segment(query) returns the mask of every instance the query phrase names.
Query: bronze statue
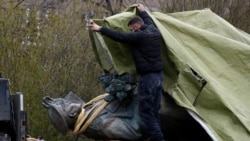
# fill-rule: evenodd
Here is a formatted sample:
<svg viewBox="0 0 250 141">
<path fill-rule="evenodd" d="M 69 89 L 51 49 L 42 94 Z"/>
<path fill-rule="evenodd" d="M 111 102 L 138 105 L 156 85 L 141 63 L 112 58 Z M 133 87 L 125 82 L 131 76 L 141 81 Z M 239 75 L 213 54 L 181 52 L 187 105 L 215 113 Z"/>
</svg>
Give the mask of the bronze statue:
<svg viewBox="0 0 250 141">
<path fill-rule="evenodd" d="M 136 90 L 136 85 L 133 83 L 128 75 L 110 75 L 102 75 L 99 79 L 103 82 L 105 90 L 107 93 L 99 96 L 86 103 L 80 98 L 71 92 L 63 98 L 57 98 L 43 97 L 43 104 L 48 111 L 49 117 L 57 130 L 63 134 L 70 133 L 74 135 L 82 134 L 90 138 L 102 140 L 137 140 L 139 141 L 144 140 L 148 137 L 144 132 L 144 126 L 140 120 L 138 113 Z M 167 140 L 182 141 L 196 140 L 211 141 L 211 139 L 204 129 L 190 116 L 184 108 L 177 106 L 172 98 L 167 94 L 163 92 L 162 97 L 160 115 L 162 128 L 164 135 Z"/>
</svg>

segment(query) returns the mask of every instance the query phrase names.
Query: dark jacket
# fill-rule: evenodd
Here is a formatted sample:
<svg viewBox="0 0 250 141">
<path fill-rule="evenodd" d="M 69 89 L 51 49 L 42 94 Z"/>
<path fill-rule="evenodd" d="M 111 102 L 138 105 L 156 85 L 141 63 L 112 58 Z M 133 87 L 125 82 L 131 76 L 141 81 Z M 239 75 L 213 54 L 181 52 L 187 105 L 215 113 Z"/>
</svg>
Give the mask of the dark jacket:
<svg viewBox="0 0 250 141">
<path fill-rule="evenodd" d="M 146 11 L 143 11 L 139 13 L 139 15 L 143 20 L 145 24 L 141 26 L 140 30 L 139 30 L 135 32 L 128 33 L 120 32 L 109 29 L 105 27 L 100 28 L 100 33 L 116 41 L 130 44 L 132 48 L 132 51 L 137 71 L 139 74 L 143 74 L 153 72 L 159 72 L 162 70 L 163 66 L 161 56 L 161 35 L 159 31 L 154 25 L 152 20 L 149 16 Z"/>
</svg>

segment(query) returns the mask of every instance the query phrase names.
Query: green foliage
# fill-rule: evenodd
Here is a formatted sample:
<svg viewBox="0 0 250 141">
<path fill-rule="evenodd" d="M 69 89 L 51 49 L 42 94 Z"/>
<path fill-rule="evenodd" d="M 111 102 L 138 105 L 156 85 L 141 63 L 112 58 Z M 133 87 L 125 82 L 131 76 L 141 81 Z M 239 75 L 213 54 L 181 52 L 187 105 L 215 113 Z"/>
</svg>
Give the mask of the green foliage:
<svg viewBox="0 0 250 141">
<path fill-rule="evenodd" d="M 45 22 L 36 17 L 38 10 L 34 9 L 27 15 L 27 11 L 9 8 L 1 11 L 0 16 L 0 70 L 5 78 L 9 78 L 11 83 L 10 88 L 13 92 L 21 91 L 24 96 L 24 107 L 27 112 L 28 118 L 28 130 L 30 135 L 35 137 L 42 136 L 47 140 L 73 140 L 73 136 L 62 136 L 57 132 L 49 120 L 46 109 L 42 106 L 42 98 L 48 95 L 55 98 L 64 97 L 68 92 L 72 91 L 83 99 L 87 101 L 97 95 L 102 93 L 103 91 L 96 76 L 101 72 L 101 70 L 95 60 L 88 35 L 88 31 L 86 31 L 84 25 L 80 19 L 80 14 L 76 12 L 71 14 L 60 17 L 52 11 L 49 15 Z"/>
</svg>

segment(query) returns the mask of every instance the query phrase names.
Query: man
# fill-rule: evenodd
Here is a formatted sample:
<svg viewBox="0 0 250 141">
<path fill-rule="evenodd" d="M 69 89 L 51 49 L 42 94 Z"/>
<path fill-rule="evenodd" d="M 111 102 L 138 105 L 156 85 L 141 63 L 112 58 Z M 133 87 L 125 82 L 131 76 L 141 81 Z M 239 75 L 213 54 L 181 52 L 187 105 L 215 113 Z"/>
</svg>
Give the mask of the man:
<svg viewBox="0 0 250 141">
<path fill-rule="evenodd" d="M 150 141 L 164 141 L 162 133 L 160 128 L 159 117 L 160 101 L 161 97 L 162 85 L 162 72 L 163 66 L 161 56 L 161 35 L 159 31 L 155 26 L 152 20 L 144 9 L 144 7 L 142 4 L 138 4 L 137 8 L 139 12 L 139 16 L 134 16 L 128 23 L 128 27 L 132 32 L 128 33 L 124 33 L 112 30 L 106 27 L 102 27 L 94 23 L 91 25 L 91 29 L 100 33 L 116 41 L 124 43 L 131 44 L 133 56 L 137 72 L 140 74 L 139 91 L 139 96 L 138 94 L 139 102 L 139 114 L 141 119 L 144 123 L 149 136 L 150 136 Z"/>
</svg>

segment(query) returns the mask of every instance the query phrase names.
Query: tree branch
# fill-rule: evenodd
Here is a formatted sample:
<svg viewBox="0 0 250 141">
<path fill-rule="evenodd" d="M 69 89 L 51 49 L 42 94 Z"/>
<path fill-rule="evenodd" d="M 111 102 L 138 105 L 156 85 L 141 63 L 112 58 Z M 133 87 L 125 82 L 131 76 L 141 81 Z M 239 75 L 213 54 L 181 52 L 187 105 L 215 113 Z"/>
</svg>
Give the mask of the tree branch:
<svg viewBox="0 0 250 141">
<path fill-rule="evenodd" d="M 24 1 L 25 0 L 22 0 L 18 1 L 18 2 L 14 7 L 14 9 L 18 8 L 18 6 L 22 4 Z"/>
</svg>

